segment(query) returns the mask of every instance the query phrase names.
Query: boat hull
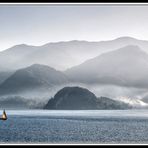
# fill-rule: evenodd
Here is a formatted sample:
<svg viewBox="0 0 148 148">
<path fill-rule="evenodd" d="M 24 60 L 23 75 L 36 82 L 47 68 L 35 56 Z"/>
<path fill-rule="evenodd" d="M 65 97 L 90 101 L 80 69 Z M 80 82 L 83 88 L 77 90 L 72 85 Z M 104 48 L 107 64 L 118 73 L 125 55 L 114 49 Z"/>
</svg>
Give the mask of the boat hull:
<svg viewBox="0 0 148 148">
<path fill-rule="evenodd" d="M 0 120 L 8 120 L 6 119 L 0 118 Z"/>
</svg>

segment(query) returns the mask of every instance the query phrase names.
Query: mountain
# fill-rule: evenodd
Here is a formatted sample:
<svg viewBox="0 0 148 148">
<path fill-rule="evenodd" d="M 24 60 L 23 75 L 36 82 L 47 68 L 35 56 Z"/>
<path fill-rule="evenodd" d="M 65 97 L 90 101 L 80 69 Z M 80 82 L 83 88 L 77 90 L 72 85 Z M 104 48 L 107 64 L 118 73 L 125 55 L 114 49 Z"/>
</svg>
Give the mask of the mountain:
<svg viewBox="0 0 148 148">
<path fill-rule="evenodd" d="M 52 68 L 48 66 L 37 64 L 36 64 L 29 66 L 29 67 L 18 70 L 7 79 L 0 85 L 0 95 L 11 95 L 9 94 L 18 95 L 24 93 L 30 92 L 30 94 L 33 92 L 37 94 L 40 94 L 45 92 L 52 87 L 56 86 L 57 85 L 62 85 L 68 82 L 67 78 L 63 73 Z"/>
<path fill-rule="evenodd" d="M 60 90 L 55 94 L 54 98 L 50 99 L 47 104 L 46 104 L 44 108 L 47 109 L 67 110 L 87 110 L 104 109 L 125 109 L 130 108 L 127 104 L 112 100 L 108 98 L 102 97 L 98 98 L 91 92 L 87 89 L 79 87 L 64 87 L 64 88 Z"/>
<path fill-rule="evenodd" d="M 131 45 L 106 53 L 102 54 L 83 63 L 77 66 L 71 68 L 65 71 L 65 74 L 75 82 L 80 82 L 90 84 L 108 84 L 115 85 L 132 87 L 143 88 L 147 88 L 148 86 L 148 54 L 146 53 L 137 46 L 133 45 Z"/>
<path fill-rule="evenodd" d="M 71 67 L 82 63 L 87 60 L 91 58 L 93 58 L 103 53 L 115 50 L 122 47 L 129 45 L 136 45 L 140 47 L 143 50 L 147 52 L 148 46 L 148 41 L 139 40 L 134 38 L 128 37 L 121 37 L 116 39 L 107 41 L 92 42 L 84 41 L 77 41 L 77 40 L 61 42 L 49 43 L 46 44 L 41 46 L 32 46 L 24 44 L 14 46 L 14 47 L 8 49 L 1 52 L 0 53 L 0 71 L 16 70 L 18 69 L 27 67 L 37 63 L 49 66 L 59 70 L 66 70 L 66 69 Z"/>
<path fill-rule="evenodd" d="M 5 72 L 15 70 L 19 68 L 22 68 L 23 64 L 23 63 L 20 62 L 21 60 L 31 53 L 38 49 L 38 47 L 36 46 L 32 46 L 24 44 L 19 44 L 21 45 L 17 45 L 5 50 L 0 52 L 0 71 L 3 72 L 3 71 Z"/>
<path fill-rule="evenodd" d="M 5 72 L 0 72 L 0 84 L 1 84 L 15 72 L 13 71 L 9 71 Z"/>
</svg>

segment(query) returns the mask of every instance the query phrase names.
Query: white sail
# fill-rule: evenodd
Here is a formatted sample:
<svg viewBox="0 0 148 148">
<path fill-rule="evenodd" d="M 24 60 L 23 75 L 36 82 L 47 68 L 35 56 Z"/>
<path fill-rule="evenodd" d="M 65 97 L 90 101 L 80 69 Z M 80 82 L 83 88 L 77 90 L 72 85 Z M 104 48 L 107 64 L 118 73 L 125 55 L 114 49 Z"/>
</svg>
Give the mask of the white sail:
<svg viewBox="0 0 148 148">
<path fill-rule="evenodd" d="M 7 116 L 5 110 L 4 110 L 2 115 L 2 119 L 5 120 L 7 119 Z"/>
</svg>

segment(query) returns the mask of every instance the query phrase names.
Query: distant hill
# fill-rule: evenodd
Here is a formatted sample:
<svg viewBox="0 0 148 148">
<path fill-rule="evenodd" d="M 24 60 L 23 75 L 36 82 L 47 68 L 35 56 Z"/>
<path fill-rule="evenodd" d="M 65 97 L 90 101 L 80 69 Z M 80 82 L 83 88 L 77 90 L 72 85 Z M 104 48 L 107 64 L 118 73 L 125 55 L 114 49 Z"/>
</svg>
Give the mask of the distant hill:
<svg viewBox="0 0 148 148">
<path fill-rule="evenodd" d="M 4 72 L 0 72 L 0 84 L 1 84 L 12 75 L 15 71 L 8 71 Z"/>
<path fill-rule="evenodd" d="M 61 85 L 66 83 L 68 82 L 67 78 L 63 73 L 52 68 L 48 66 L 38 64 L 34 64 L 29 67 L 18 70 L 7 79 L 0 85 L 0 95 L 18 94 L 25 93 L 28 91 L 30 91 L 28 92 L 34 91 L 37 93 L 42 93 L 42 91 L 46 90 L 47 91 L 48 89 L 57 85 Z M 37 92 L 40 90 L 41 92 Z"/>
<path fill-rule="evenodd" d="M 148 45 L 148 41 L 139 40 L 131 37 L 119 37 L 121 38 L 113 39 L 115 40 L 93 42 L 83 41 L 74 40 L 70 41 L 64 41 L 52 43 L 48 43 L 42 46 L 32 46 L 24 44 L 17 45 L 5 50 L 1 52 L 0 53 L 0 72 L 5 71 L 12 70 L 16 70 L 18 69 L 27 67 L 32 65 L 33 64 L 37 63 L 50 66 L 58 70 L 66 70 L 66 69 L 79 64 L 91 58 L 93 58 L 103 53 L 104 53 L 118 49 L 128 45 L 134 45 L 138 46 L 147 53 Z"/>
<path fill-rule="evenodd" d="M 91 84 L 110 84 L 123 86 L 130 87 L 143 88 L 147 88 L 148 86 L 148 54 L 146 53 L 137 46 L 130 45 L 107 53 L 102 54 L 96 57 L 86 61 L 83 63 L 77 66 L 71 68 L 66 71 L 65 70 L 65 74 L 75 82 L 79 82 Z"/>
<path fill-rule="evenodd" d="M 87 110 L 104 109 L 127 109 L 131 107 L 128 105 L 127 104 L 112 100 L 108 98 L 102 97 L 98 98 L 91 92 L 87 89 L 86 89 L 79 87 L 64 87 L 64 88 L 58 91 L 54 97 L 55 98 L 50 99 L 44 108 L 46 109 L 69 110 Z"/>
</svg>

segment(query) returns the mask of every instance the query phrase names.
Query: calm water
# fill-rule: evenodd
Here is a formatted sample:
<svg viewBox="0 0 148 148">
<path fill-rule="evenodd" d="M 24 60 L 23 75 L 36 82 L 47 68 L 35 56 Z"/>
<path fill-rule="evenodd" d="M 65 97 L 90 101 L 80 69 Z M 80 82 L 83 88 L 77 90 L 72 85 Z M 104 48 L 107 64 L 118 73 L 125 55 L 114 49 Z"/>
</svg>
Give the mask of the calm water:
<svg viewBox="0 0 148 148">
<path fill-rule="evenodd" d="M 24 111 L 7 110 L 8 117 L 7 121 L 0 121 L 0 143 L 80 143 L 85 144 L 90 143 L 130 143 L 135 143 L 148 144 L 148 110 L 113 110 L 109 111 L 109 110 L 103 111 L 105 110 L 97 111 L 57 111 L 35 110 L 22 110 Z M 2 114 L 2 111 L 0 111 L 0 114 Z"/>
</svg>

